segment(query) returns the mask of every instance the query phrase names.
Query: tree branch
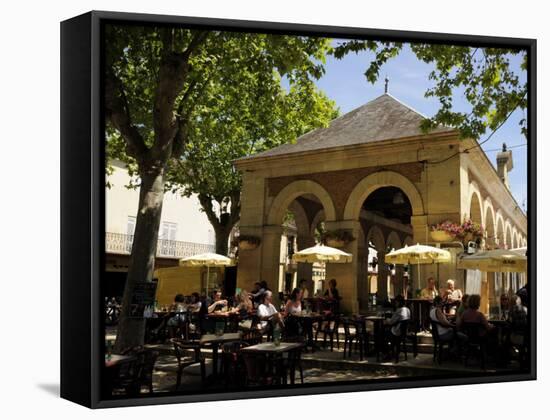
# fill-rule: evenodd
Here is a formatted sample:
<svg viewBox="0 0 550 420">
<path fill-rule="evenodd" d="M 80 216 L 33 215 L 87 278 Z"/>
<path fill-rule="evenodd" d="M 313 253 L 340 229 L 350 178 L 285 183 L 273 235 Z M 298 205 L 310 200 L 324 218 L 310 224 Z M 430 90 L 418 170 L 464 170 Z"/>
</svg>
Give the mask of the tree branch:
<svg viewBox="0 0 550 420">
<path fill-rule="evenodd" d="M 240 190 L 235 190 L 231 195 L 231 227 L 232 227 L 239 221 L 240 217 Z"/>
<path fill-rule="evenodd" d="M 107 72 L 105 80 L 105 110 L 107 120 L 119 131 L 126 142 L 127 146 L 127 151 L 129 155 L 139 161 L 143 159 L 148 151 L 143 138 L 137 129 L 132 123 L 128 103 L 124 91 L 122 82 L 111 72 Z"/>
<path fill-rule="evenodd" d="M 200 193 L 198 196 L 201 206 L 206 214 L 209 221 L 212 225 L 215 230 L 219 229 L 222 226 L 212 206 L 212 199 L 205 194 Z"/>
<path fill-rule="evenodd" d="M 153 124 L 155 132 L 155 139 L 153 149 L 156 157 L 165 162 L 172 154 L 173 141 L 179 128 L 179 123 L 174 111 L 175 102 L 185 85 L 190 68 L 189 59 L 191 55 L 207 37 L 207 32 L 197 32 L 191 40 L 187 48 L 183 53 L 179 54 L 172 52 L 164 56 L 160 63 L 159 76 L 159 81 L 155 93 L 153 113 Z"/>
</svg>

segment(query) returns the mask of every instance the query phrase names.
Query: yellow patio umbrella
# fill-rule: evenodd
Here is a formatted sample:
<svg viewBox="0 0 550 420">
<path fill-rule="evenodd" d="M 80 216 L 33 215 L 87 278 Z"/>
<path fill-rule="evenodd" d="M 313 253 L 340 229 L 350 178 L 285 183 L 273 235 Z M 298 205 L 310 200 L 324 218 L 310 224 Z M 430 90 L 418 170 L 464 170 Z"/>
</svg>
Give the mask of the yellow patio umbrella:
<svg viewBox="0 0 550 420">
<path fill-rule="evenodd" d="M 495 250 L 483 251 L 470 255 L 463 255 L 459 257 L 457 264 L 457 268 L 465 269 L 478 270 L 486 272 L 527 272 L 527 257 L 524 251 L 497 249 Z"/>
<path fill-rule="evenodd" d="M 206 294 L 208 294 L 209 268 L 211 267 L 230 266 L 235 264 L 232 259 L 222 255 L 214 253 L 203 253 L 192 256 L 183 258 L 179 262 L 180 266 L 188 266 L 195 267 L 200 266 L 207 267 Z"/>
<path fill-rule="evenodd" d="M 443 249 L 430 246 L 417 244 L 418 245 L 409 246 L 405 245 L 405 247 L 386 254 L 385 259 L 385 263 L 390 263 L 404 265 L 416 264 L 418 267 L 418 277 L 420 281 L 420 264 L 428 264 L 450 262 L 451 260 L 451 255 L 449 251 Z"/>
<path fill-rule="evenodd" d="M 352 261 L 352 254 L 347 253 L 338 249 L 324 245 L 320 244 L 296 252 L 292 257 L 293 262 L 312 263 L 318 262 L 333 263 L 348 263 Z"/>
</svg>

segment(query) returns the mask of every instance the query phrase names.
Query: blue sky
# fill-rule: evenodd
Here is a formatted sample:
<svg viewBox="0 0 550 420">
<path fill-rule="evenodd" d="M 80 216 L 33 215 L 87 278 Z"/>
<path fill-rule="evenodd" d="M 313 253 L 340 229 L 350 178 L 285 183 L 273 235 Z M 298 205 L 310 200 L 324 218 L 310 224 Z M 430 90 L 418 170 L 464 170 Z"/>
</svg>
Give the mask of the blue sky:
<svg viewBox="0 0 550 420">
<path fill-rule="evenodd" d="M 329 57 L 326 64 L 326 74 L 316 83 L 329 97 L 335 101 L 341 113 L 345 113 L 368 102 L 384 93 L 384 79 L 387 74 L 389 81 L 389 93 L 401 101 L 425 115 L 430 116 L 434 115 L 439 107 L 437 99 L 424 97 L 425 91 L 432 86 L 428 78 L 432 66 L 419 61 L 413 53 L 406 46 L 398 56 L 392 59 L 382 67 L 379 79 L 374 85 L 366 80 L 364 73 L 373 57 L 372 53 L 349 54 L 340 60 Z M 492 137 L 489 141 L 482 146 L 492 163 L 496 166 L 496 155 L 501 148 L 503 142 L 512 147 L 514 168 L 509 175 L 510 184 L 512 193 L 521 208 L 526 209 L 527 187 L 527 157 L 526 138 L 520 131 L 519 122 L 523 117 L 523 111 L 515 111 L 508 120 Z M 468 104 L 462 97 L 458 96 L 454 99 L 458 109 L 468 109 Z M 519 58 L 513 58 L 512 63 L 513 69 L 519 72 Z M 487 132 L 482 141 L 491 133 Z"/>
</svg>

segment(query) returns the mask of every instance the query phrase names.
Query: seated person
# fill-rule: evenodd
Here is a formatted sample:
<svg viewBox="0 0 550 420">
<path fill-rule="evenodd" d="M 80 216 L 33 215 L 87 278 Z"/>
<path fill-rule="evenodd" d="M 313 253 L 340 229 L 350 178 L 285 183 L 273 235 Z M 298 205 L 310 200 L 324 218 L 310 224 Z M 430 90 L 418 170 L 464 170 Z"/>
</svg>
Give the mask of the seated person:
<svg viewBox="0 0 550 420">
<path fill-rule="evenodd" d="M 257 307 L 261 302 L 263 298 L 263 294 L 264 294 L 266 290 L 259 281 L 254 284 L 254 288 L 249 295 L 255 307 Z"/>
<path fill-rule="evenodd" d="M 526 284 L 516 292 L 516 295 L 520 297 L 522 305 L 527 308 L 529 307 L 529 283 Z"/>
<path fill-rule="evenodd" d="M 200 297 L 200 296 L 197 292 L 193 292 L 191 296 L 191 300 L 187 307 L 188 311 L 193 312 L 199 312 L 201 308 L 202 303 Z"/>
<path fill-rule="evenodd" d="M 325 291 L 324 296 L 327 299 L 333 302 L 334 307 L 333 305 L 334 312 L 338 312 L 339 310 L 339 303 L 341 299 L 339 292 L 337 288 L 337 283 L 335 279 L 334 278 L 329 281 L 329 288 Z"/>
<path fill-rule="evenodd" d="M 457 327 L 462 330 L 464 323 L 475 324 L 479 324 L 480 328 L 479 336 L 484 336 L 495 327 L 491 324 L 490 324 L 484 314 L 479 311 L 481 300 L 480 295 L 474 294 L 469 297 L 467 304 L 468 308 L 463 313 L 461 317 L 457 319 Z"/>
<path fill-rule="evenodd" d="M 437 332 L 441 341 L 451 341 L 454 337 L 454 331 L 453 326 L 448 320 L 443 310 L 443 300 L 439 295 L 433 300 L 433 307 L 430 311 L 430 320 L 437 323 Z"/>
<path fill-rule="evenodd" d="M 510 306 L 510 300 L 508 296 L 509 295 L 503 294 L 500 297 L 500 303 L 501 319 L 508 319 L 508 314 Z"/>
<path fill-rule="evenodd" d="M 262 303 L 258 306 L 257 315 L 260 321 L 259 326 L 262 331 L 266 329 L 269 321 L 273 321 L 277 323 L 282 328 L 284 328 L 284 323 L 280 314 L 272 303 L 272 291 L 266 291 L 263 295 Z"/>
<path fill-rule="evenodd" d="M 299 288 L 294 288 L 285 306 L 284 311 L 284 316 L 300 314 L 302 310 L 301 299 L 302 301 L 302 290 Z"/>
<path fill-rule="evenodd" d="M 463 295 L 462 290 L 455 288 L 455 281 L 450 278 L 447 282 L 447 289 L 443 291 L 442 297 L 446 306 L 449 311 L 449 313 L 454 314 L 456 310 L 456 306 L 460 303 Z"/>
<path fill-rule="evenodd" d="M 228 302 L 227 304 L 227 300 L 221 299 L 222 295 L 221 291 L 215 291 L 213 294 L 213 303 L 208 306 L 208 313 L 211 313 L 218 310 L 222 310 L 223 308 L 227 308 Z"/>
<path fill-rule="evenodd" d="M 464 312 L 468 307 L 468 305 L 467 303 L 470 295 L 466 294 L 464 294 L 461 300 L 461 303 L 456 312 L 456 315 L 457 319 L 461 317 Z"/>
<path fill-rule="evenodd" d="M 309 292 L 307 287 L 307 283 L 308 283 L 306 279 L 301 279 L 299 284 L 299 288 L 301 289 L 303 299 L 307 299 L 309 296 Z"/>
<path fill-rule="evenodd" d="M 184 304 L 185 298 L 182 294 L 177 294 L 174 298 L 173 302 L 169 308 L 169 312 L 164 317 L 159 326 L 153 329 L 154 334 L 158 334 L 164 327 L 170 327 L 169 330 L 171 337 L 174 337 L 175 331 L 180 325 L 180 322 L 184 322 L 185 318 L 186 305 Z"/>
<path fill-rule="evenodd" d="M 429 300 L 433 300 L 435 297 L 439 295 L 436 285 L 435 279 L 433 277 L 429 277 L 428 279 L 428 283 L 426 287 L 427 288 L 422 289 L 420 295 L 421 299 Z"/>
<path fill-rule="evenodd" d="M 511 325 L 511 331 L 509 336 L 509 340 L 512 345 L 520 345 L 524 344 L 525 329 L 526 329 L 528 323 L 528 319 L 527 317 L 528 311 L 526 306 L 522 305 L 522 301 L 520 297 L 514 294 L 510 301 L 510 305 L 508 313 L 508 320 Z"/>
<path fill-rule="evenodd" d="M 447 279 L 447 289 L 443 292 L 443 296 L 442 297 L 446 303 L 453 303 L 457 302 L 461 300 L 463 295 L 462 291 L 459 289 L 455 288 L 455 282 L 453 279 L 449 279 L 448 281 Z"/>
<path fill-rule="evenodd" d="M 391 332 L 395 337 L 399 337 L 401 334 L 400 321 L 411 320 L 411 313 L 409 309 L 405 305 L 405 300 L 402 295 L 398 295 L 395 300 L 397 307 L 391 318 L 386 320 L 386 324 L 391 325 Z"/>
<path fill-rule="evenodd" d="M 248 292 L 246 290 L 242 290 L 239 294 L 235 296 L 235 306 L 231 310 L 231 312 L 237 312 L 244 316 L 248 314 L 249 312 L 253 310 L 253 305 L 252 301 L 249 296 Z"/>
<path fill-rule="evenodd" d="M 527 317 L 528 311 L 527 307 L 523 305 L 520 296 L 514 295 L 510 300 L 508 312 L 508 320 L 512 325 L 513 328 L 524 328 L 527 324 Z"/>
</svg>

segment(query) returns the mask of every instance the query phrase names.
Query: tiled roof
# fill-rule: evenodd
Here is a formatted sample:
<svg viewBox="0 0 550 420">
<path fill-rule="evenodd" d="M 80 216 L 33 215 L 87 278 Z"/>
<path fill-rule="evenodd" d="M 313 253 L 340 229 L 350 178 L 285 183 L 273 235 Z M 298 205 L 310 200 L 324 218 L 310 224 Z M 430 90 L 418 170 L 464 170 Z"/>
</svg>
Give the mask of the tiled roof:
<svg viewBox="0 0 550 420">
<path fill-rule="evenodd" d="M 425 117 L 413 109 L 407 106 L 387 93 L 333 120 L 328 127 L 314 130 L 299 137 L 295 143 L 282 145 L 266 151 L 244 158 L 247 160 L 259 157 L 267 157 L 292 154 L 359 144 L 363 144 L 422 135 L 419 125 Z M 450 127 L 440 126 L 430 133 L 438 133 L 455 131 Z"/>
</svg>

